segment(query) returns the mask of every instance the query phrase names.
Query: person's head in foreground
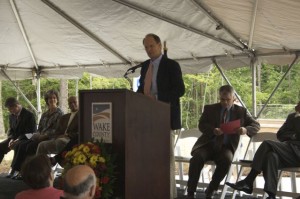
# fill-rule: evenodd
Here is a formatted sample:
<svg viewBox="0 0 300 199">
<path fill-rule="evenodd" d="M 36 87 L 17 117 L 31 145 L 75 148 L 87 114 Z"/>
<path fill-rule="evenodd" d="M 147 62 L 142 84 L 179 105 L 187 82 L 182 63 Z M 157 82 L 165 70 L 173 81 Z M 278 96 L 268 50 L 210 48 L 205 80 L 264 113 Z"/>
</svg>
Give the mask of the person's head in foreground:
<svg viewBox="0 0 300 199">
<path fill-rule="evenodd" d="M 93 169 L 86 165 L 78 165 L 76 166 L 75 166 L 69 170 L 67 172 L 64 179 L 64 198 L 69 199 L 91 199 L 93 198 L 95 194 L 96 184 L 96 177 L 94 172 Z"/>
<path fill-rule="evenodd" d="M 33 156 L 27 159 L 25 163 L 23 165 L 21 171 L 21 173 L 23 177 L 24 182 L 28 185 L 33 189 L 40 189 L 48 187 L 53 186 L 54 176 L 53 177 L 52 167 L 49 159 L 47 155 L 43 154 L 35 156 Z"/>
</svg>

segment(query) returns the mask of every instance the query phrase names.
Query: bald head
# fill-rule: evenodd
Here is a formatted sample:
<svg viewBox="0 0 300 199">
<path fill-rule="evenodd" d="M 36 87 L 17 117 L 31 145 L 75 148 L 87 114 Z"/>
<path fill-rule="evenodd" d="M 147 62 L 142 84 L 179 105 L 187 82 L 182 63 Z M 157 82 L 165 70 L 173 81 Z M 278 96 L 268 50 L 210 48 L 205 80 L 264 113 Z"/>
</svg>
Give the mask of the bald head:
<svg viewBox="0 0 300 199">
<path fill-rule="evenodd" d="M 94 172 L 89 166 L 85 165 L 79 165 L 74 167 L 69 170 L 68 171 L 65 176 L 64 190 L 64 194 L 67 199 L 89 199 L 94 197 L 96 185 L 96 177 Z"/>
</svg>

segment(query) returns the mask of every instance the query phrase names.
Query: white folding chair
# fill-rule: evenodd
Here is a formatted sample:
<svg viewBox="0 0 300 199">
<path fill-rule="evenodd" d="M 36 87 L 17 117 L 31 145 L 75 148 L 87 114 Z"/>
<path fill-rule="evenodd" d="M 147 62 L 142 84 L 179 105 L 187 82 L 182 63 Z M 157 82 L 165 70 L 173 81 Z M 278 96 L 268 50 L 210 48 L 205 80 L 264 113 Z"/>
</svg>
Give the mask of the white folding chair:
<svg viewBox="0 0 300 199">
<path fill-rule="evenodd" d="M 250 167 L 251 167 L 252 160 L 256 150 L 261 142 L 265 140 L 277 140 L 276 133 L 270 132 L 259 132 L 251 138 L 248 144 L 245 152 L 244 157 L 242 160 L 234 161 L 232 162 L 232 166 L 237 166 L 235 167 L 239 168 L 237 179 L 236 181 L 238 181 L 240 180 L 245 168 Z M 266 195 L 263 190 L 263 188 L 260 188 L 256 187 L 256 182 L 254 182 L 254 185 L 253 192 L 255 195 L 259 194 L 263 196 L 263 198 L 267 196 Z M 233 189 L 232 198 L 235 198 L 237 191 Z M 225 191 L 223 192 L 226 192 L 228 188 L 228 187 L 226 184 L 224 188 Z M 231 175 L 232 171 L 230 171 L 229 176 Z M 229 180 L 225 182 L 227 182 L 230 180 L 228 179 Z"/>
<path fill-rule="evenodd" d="M 279 176 L 277 192 L 277 196 L 280 196 L 282 199 L 282 196 L 286 196 L 288 197 L 295 198 L 299 197 L 300 193 L 300 190 L 297 190 L 297 173 L 300 173 L 300 167 L 295 167 L 291 168 L 284 168 L 280 170 L 279 171 Z M 289 178 L 290 176 L 291 191 L 284 190 L 282 185 L 283 175 L 284 173 L 288 173 L 290 174 Z"/>
<path fill-rule="evenodd" d="M 190 160 L 191 156 L 190 153 L 193 146 L 197 139 L 201 136 L 201 133 L 197 128 L 193 129 L 186 130 L 182 132 L 176 148 L 175 162 L 178 163 L 179 175 L 179 179 L 175 182 L 180 185 L 181 188 L 186 188 L 187 183 L 187 179 L 184 179 L 184 172 L 183 163 L 188 164 Z M 201 173 L 199 182 L 197 187 L 204 189 L 208 186 L 211 180 L 209 177 L 213 174 L 215 167 L 215 163 L 212 161 L 207 161 Z M 242 145 L 242 139 L 240 139 L 237 150 L 236 151 L 233 158 L 233 161 L 236 161 L 238 159 Z M 221 199 L 225 197 L 226 190 L 223 190 L 225 186 L 223 184 L 218 188 L 222 190 Z M 204 171 L 206 170 L 207 166 L 211 166 L 211 171 L 205 172 Z M 225 179 L 225 183 L 227 181 L 228 175 L 227 175 Z M 205 175 L 208 175 L 208 181 L 207 178 Z M 184 141 L 188 139 L 188 140 L 189 141 L 185 142 Z"/>
</svg>

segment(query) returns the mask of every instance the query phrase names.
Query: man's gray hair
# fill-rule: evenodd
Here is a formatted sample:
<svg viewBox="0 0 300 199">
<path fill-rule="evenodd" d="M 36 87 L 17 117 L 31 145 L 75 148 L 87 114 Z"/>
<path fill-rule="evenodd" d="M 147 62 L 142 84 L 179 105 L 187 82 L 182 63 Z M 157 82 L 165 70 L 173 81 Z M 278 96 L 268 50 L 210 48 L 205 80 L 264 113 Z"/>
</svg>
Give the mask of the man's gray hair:
<svg viewBox="0 0 300 199">
<path fill-rule="evenodd" d="M 89 191 L 92 186 L 94 185 L 96 180 L 94 175 L 90 174 L 84 181 L 79 184 L 75 186 L 70 186 L 65 179 L 64 184 L 64 192 L 71 195 L 76 196 L 71 198 L 76 198 L 85 193 Z"/>
</svg>

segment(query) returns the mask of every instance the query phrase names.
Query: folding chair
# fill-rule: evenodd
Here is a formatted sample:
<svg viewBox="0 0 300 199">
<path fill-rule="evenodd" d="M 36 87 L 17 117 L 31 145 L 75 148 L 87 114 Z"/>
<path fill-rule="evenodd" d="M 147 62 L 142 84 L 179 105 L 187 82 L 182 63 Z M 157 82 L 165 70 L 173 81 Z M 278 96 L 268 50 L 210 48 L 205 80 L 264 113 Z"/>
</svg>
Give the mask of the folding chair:
<svg viewBox="0 0 300 199">
<path fill-rule="evenodd" d="M 238 181 L 240 180 L 243 173 L 244 169 L 248 167 L 249 169 L 251 166 L 252 160 L 256 150 L 261 142 L 265 140 L 277 140 L 276 133 L 270 132 L 259 132 L 251 138 L 247 146 L 246 151 L 244 155 L 244 159 L 238 161 L 234 161 L 232 162 L 232 166 L 240 167 L 236 181 Z M 254 186 L 253 191 L 254 194 L 260 194 L 264 197 L 262 198 L 266 197 L 266 195 L 263 190 L 263 188 L 260 188 L 256 187 L 256 182 L 254 182 Z M 235 198 L 237 191 L 233 189 L 232 198 Z M 224 192 L 226 192 L 228 188 L 228 187 L 226 184 L 224 187 Z M 232 172 L 232 169 L 230 169 L 230 171 L 228 174 L 228 176 L 230 176 Z M 252 146 L 252 150 L 248 149 Z M 225 182 L 227 182 L 230 180 L 228 179 L 226 180 L 229 180 Z"/>
<path fill-rule="evenodd" d="M 196 141 L 201 135 L 202 134 L 199 130 L 195 128 L 196 129 L 191 129 L 183 131 L 179 139 L 178 144 L 176 148 L 177 155 L 175 155 L 175 163 L 178 163 L 179 173 L 179 180 L 176 180 L 176 184 L 178 184 L 183 188 L 187 189 L 187 181 L 188 180 L 184 179 L 183 163 L 189 163 L 191 157 L 190 153 L 193 146 Z M 208 166 L 212 167 L 211 168 L 211 176 L 213 173 L 215 168 L 215 164 L 214 161 L 207 161 L 204 167 L 201 172 L 200 179 L 198 183 L 197 187 L 202 188 L 206 188 L 211 180 L 206 181 L 204 169 Z M 242 139 L 240 139 L 237 150 L 236 151 L 233 158 L 233 161 L 236 161 L 238 159 L 240 152 L 241 147 L 242 149 Z M 223 190 L 225 186 L 224 185 L 220 185 L 219 189 L 222 189 L 222 190 L 221 199 L 225 197 L 226 190 Z M 182 146 L 181 146 L 187 138 L 188 140 L 188 145 Z M 228 175 L 225 178 L 225 182 L 227 181 Z M 182 150 L 183 147 L 185 148 L 185 151 Z M 209 175 L 210 172 L 205 172 Z M 185 154 L 182 156 L 183 152 Z"/>
<path fill-rule="evenodd" d="M 284 168 L 280 170 L 279 171 L 279 176 L 277 192 L 277 196 L 280 196 L 282 198 L 281 196 L 285 196 L 289 197 L 296 198 L 300 195 L 300 190 L 297 190 L 297 186 L 296 175 L 298 173 L 300 173 L 300 167 L 294 167 L 292 168 Z M 284 172 L 287 173 L 287 172 L 290 173 L 291 187 L 291 192 L 289 192 L 285 190 L 284 191 L 282 185 L 281 187 L 282 181 L 284 179 L 282 179 Z"/>
</svg>

